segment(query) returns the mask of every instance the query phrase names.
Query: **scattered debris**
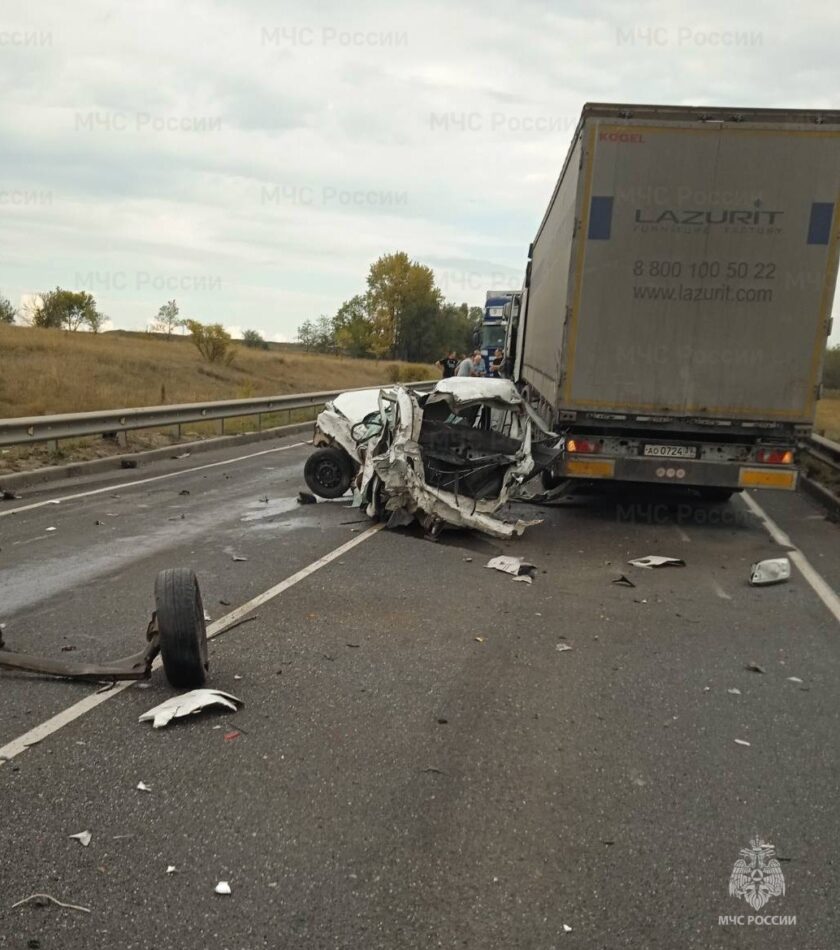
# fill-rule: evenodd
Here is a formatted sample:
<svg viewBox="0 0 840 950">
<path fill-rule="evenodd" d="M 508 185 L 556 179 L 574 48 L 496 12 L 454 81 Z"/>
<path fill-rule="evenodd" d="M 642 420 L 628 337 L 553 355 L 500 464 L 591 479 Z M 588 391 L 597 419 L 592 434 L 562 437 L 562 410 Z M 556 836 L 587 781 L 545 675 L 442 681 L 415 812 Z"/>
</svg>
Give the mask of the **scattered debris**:
<svg viewBox="0 0 840 950">
<path fill-rule="evenodd" d="M 227 881 L 220 881 L 216 886 L 214 890 L 216 894 L 225 895 L 231 895 L 231 889 Z"/>
<path fill-rule="evenodd" d="M 737 688 L 733 687 L 734 688 L 730 688 L 726 691 L 730 694 L 735 695 L 741 695 L 741 691 Z"/>
<path fill-rule="evenodd" d="M 227 742 L 233 741 L 240 737 L 241 733 L 237 730 L 232 730 L 224 734 L 223 740 Z"/>
<path fill-rule="evenodd" d="M 627 562 L 631 565 L 642 568 L 675 567 L 682 567 L 686 566 L 686 562 L 682 559 L 656 555 L 649 555 L 648 556 L 632 559 Z"/>
<path fill-rule="evenodd" d="M 131 459 L 121 459 L 120 465 L 122 469 L 135 469 L 139 466 L 137 460 Z"/>
<path fill-rule="evenodd" d="M 347 642 L 346 645 L 349 648 L 360 648 L 360 644 Z"/>
<path fill-rule="evenodd" d="M 787 677 L 788 681 L 799 684 L 803 684 L 803 680 L 801 678 L 794 676 L 789 676 L 791 677 Z"/>
<path fill-rule="evenodd" d="M 90 831 L 85 831 L 68 836 L 68 837 L 79 841 L 83 847 L 88 847 L 92 839 L 92 835 Z"/>
<path fill-rule="evenodd" d="M 10 490 L 2 490 L 2 500 L 16 500 L 21 498 L 21 496 Z"/>
<path fill-rule="evenodd" d="M 172 719 L 195 714 L 213 706 L 220 706 L 237 712 L 237 704 L 241 705 L 242 701 L 232 695 L 218 690 L 208 689 L 197 689 L 186 693 L 170 698 L 147 712 L 140 715 L 138 721 L 152 721 L 154 729 L 165 727 Z"/>
<path fill-rule="evenodd" d="M 177 872 L 176 866 L 172 865 L 168 865 L 166 869 L 166 873 L 168 874 L 172 874 Z"/>
<path fill-rule="evenodd" d="M 513 575 L 517 581 L 527 577 L 527 582 L 531 582 L 536 573 L 536 566 L 518 557 L 504 555 L 500 555 L 488 561 L 485 567 L 493 569 Z"/>
<path fill-rule="evenodd" d="M 298 504 L 302 505 L 317 504 L 317 499 L 315 495 L 309 492 L 304 491 L 300 491 L 298 495 Z"/>
<path fill-rule="evenodd" d="M 563 926 L 563 931 L 567 933 L 572 932 L 572 927 L 564 923 L 562 926 Z"/>
<path fill-rule="evenodd" d="M 532 584 L 533 580 L 532 576 L 526 574 L 522 574 L 512 578 L 513 581 L 519 582 L 523 582 L 528 584 Z"/>
<path fill-rule="evenodd" d="M 53 532 L 57 530 L 56 527 L 52 526 L 45 528 L 46 532 Z"/>
<path fill-rule="evenodd" d="M 780 583 L 787 581 L 791 575 L 790 560 L 786 557 L 781 557 L 762 560 L 755 563 L 751 566 L 750 584 L 756 586 Z"/>
<path fill-rule="evenodd" d="M 473 558 L 471 557 L 465 557 L 464 556 L 463 561 L 467 563 L 471 563 L 473 560 Z"/>
<path fill-rule="evenodd" d="M 90 908 L 63 902 L 48 894 L 42 893 L 37 893 L 28 896 L 12 905 L 12 909 L 19 907 L 31 901 L 35 901 L 40 906 L 45 906 L 47 902 L 51 902 L 59 907 L 86 913 L 91 913 Z"/>
<path fill-rule="evenodd" d="M 183 496 L 190 495 L 190 490 L 186 489 L 182 489 L 179 493 L 179 495 Z"/>
<path fill-rule="evenodd" d="M 473 640 L 479 643 L 483 643 L 485 642 L 485 638 L 479 636 L 475 636 Z"/>
<path fill-rule="evenodd" d="M 620 577 L 613 579 L 611 583 L 617 585 L 631 588 L 635 588 L 636 584 L 625 575 L 622 574 Z"/>
<path fill-rule="evenodd" d="M 757 673 L 762 674 L 766 673 L 765 668 L 755 663 L 750 663 L 745 665 L 745 669 L 748 671 Z"/>
<path fill-rule="evenodd" d="M 248 561 L 247 556 L 240 555 L 234 554 L 231 559 L 235 562 L 243 562 Z"/>
<path fill-rule="evenodd" d="M 425 773 L 436 774 L 442 774 L 440 775 L 447 774 L 443 770 L 433 767 L 427 767 L 421 771 Z"/>
<path fill-rule="evenodd" d="M 105 523 L 100 520 L 96 520 L 95 523 L 96 526 L 103 526 L 104 524 Z"/>
<path fill-rule="evenodd" d="M 230 600 L 220 599 L 218 604 L 225 606 L 230 606 L 231 604 Z"/>
<path fill-rule="evenodd" d="M 742 746 L 750 747 L 751 743 L 745 740 L 739 739 L 735 739 L 734 742 Z"/>
<path fill-rule="evenodd" d="M 264 504 L 268 504 L 269 502 L 269 498 L 266 494 L 266 496 L 262 496 L 259 500 L 260 502 Z"/>
<path fill-rule="evenodd" d="M 71 652 L 77 649 L 76 645 L 68 644 L 60 648 L 61 652 Z"/>
<path fill-rule="evenodd" d="M 448 720 L 445 718 L 437 718 L 437 723 L 442 725 L 444 724 L 448 724 Z"/>
<path fill-rule="evenodd" d="M 562 643 L 558 643 L 555 648 L 557 652 L 563 652 L 571 650 L 572 646 L 568 644 Z"/>
<path fill-rule="evenodd" d="M 172 456 L 173 459 L 181 459 L 185 458 L 190 457 L 191 453 L 191 452 L 187 451 L 175 456 Z"/>
<path fill-rule="evenodd" d="M 145 792 L 151 792 L 151 787 L 147 786 L 143 781 L 139 781 L 135 789 Z"/>
</svg>

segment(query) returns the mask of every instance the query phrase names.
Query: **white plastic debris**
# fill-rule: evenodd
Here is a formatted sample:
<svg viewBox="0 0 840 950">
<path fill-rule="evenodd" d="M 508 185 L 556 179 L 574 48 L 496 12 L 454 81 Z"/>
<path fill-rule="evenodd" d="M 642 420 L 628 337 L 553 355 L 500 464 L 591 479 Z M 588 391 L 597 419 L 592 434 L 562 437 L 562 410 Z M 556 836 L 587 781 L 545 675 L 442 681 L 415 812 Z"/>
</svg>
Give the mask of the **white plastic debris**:
<svg viewBox="0 0 840 950">
<path fill-rule="evenodd" d="M 572 649 L 571 645 L 564 643 L 558 643 L 555 648 L 557 652 L 563 652 L 568 651 Z"/>
<path fill-rule="evenodd" d="M 525 561 L 519 557 L 501 555 L 489 560 L 485 566 L 489 568 L 513 575 L 515 579 L 527 577 L 529 581 L 536 570 L 535 565 Z"/>
<path fill-rule="evenodd" d="M 794 676 L 789 676 L 791 677 L 787 677 L 788 681 L 799 684 L 803 684 L 803 680 L 801 678 Z"/>
<path fill-rule="evenodd" d="M 786 582 L 791 577 L 790 560 L 786 557 L 781 557 L 762 560 L 753 564 L 751 569 L 750 584 L 756 586 Z"/>
<path fill-rule="evenodd" d="M 739 739 L 735 739 L 734 742 L 742 746 L 750 747 L 751 743 L 745 740 Z"/>
<path fill-rule="evenodd" d="M 137 783 L 136 789 L 145 792 L 151 792 L 151 788 L 141 781 Z"/>
<path fill-rule="evenodd" d="M 726 691 L 730 694 L 735 695 L 741 695 L 741 691 L 737 688 L 730 688 Z"/>
<path fill-rule="evenodd" d="M 641 568 L 676 567 L 684 567 L 686 562 L 682 559 L 656 555 L 650 555 L 633 559 L 628 561 L 629 564 Z"/>
<path fill-rule="evenodd" d="M 512 580 L 517 582 L 521 582 L 529 584 L 533 583 L 533 579 L 530 575 L 524 574 L 520 574 L 520 575 L 513 577 Z"/>
<path fill-rule="evenodd" d="M 234 562 L 244 562 L 248 560 L 247 556 L 235 554 L 231 556 Z"/>
<path fill-rule="evenodd" d="M 172 719 L 191 715 L 213 706 L 221 706 L 237 712 L 237 705 L 243 702 L 236 697 L 218 690 L 206 689 L 198 689 L 171 698 L 139 716 L 139 721 L 153 721 L 153 728 L 161 728 L 167 725 Z"/>
<path fill-rule="evenodd" d="M 563 931 L 567 933 L 572 932 L 572 927 L 566 924 L 563 924 Z"/>
<path fill-rule="evenodd" d="M 176 873 L 176 867 L 173 865 L 169 865 L 166 869 L 166 874 L 171 874 Z"/>
<path fill-rule="evenodd" d="M 46 532 L 53 532 L 57 530 L 56 527 L 52 526 L 45 528 Z"/>
<path fill-rule="evenodd" d="M 227 881 L 219 881 L 215 888 L 215 893 L 222 895 L 231 895 L 231 889 Z"/>
<path fill-rule="evenodd" d="M 68 837 L 79 841 L 83 847 L 88 847 L 92 839 L 92 835 L 90 831 L 84 831 L 79 833 L 68 836 Z"/>
</svg>

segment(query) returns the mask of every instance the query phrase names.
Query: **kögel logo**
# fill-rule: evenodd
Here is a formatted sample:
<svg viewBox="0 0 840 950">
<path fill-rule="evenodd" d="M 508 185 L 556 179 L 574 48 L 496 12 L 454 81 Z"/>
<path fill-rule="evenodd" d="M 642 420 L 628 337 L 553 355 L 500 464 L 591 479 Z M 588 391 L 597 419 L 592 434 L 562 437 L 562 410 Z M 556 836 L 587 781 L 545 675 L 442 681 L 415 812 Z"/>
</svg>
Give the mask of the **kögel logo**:
<svg viewBox="0 0 840 950">
<path fill-rule="evenodd" d="M 729 884 L 729 895 L 743 899 L 757 912 L 773 897 L 783 896 L 785 892 L 785 883 L 780 863 L 775 857 L 775 847 L 757 836 L 750 841 L 750 848 L 740 850 L 741 857 L 735 862 Z"/>
<path fill-rule="evenodd" d="M 617 142 L 629 144 L 632 143 L 643 143 L 644 139 L 642 134 L 638 133 L 611 131 L 600 131 L 599 136 L 599 141 Z"/>
</svg>

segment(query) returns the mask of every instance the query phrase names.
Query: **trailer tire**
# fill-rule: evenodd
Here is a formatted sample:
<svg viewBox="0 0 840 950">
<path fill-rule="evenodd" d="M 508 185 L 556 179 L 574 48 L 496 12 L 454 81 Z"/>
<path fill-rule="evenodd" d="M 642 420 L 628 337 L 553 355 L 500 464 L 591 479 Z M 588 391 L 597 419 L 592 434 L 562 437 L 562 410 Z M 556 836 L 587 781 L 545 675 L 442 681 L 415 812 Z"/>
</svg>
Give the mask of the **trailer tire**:
<svg viewBox="0 0 840 950">
<path fill-rule="evenodd" d="M 311 491 L 318 496 L 328 499 L 338 498 L 345 494 L 350 485 L 354 475 L 352 461 L 344 450 L 334 447 L 326 447 L 313 452 L 307 459 L 304 469 L 304 480 Z"/>
<path fill-rule="evenodd" d="M 174 568 L 160 571 L 155 580 L 155 600 L 160 650 L 165 675 L 170 684 L 177 689 L 192 689 L 201 687 L 205 684 L 209 661 L 204 611 L 198 582 L 193 570 L 186 568 Z"/>
</svg>

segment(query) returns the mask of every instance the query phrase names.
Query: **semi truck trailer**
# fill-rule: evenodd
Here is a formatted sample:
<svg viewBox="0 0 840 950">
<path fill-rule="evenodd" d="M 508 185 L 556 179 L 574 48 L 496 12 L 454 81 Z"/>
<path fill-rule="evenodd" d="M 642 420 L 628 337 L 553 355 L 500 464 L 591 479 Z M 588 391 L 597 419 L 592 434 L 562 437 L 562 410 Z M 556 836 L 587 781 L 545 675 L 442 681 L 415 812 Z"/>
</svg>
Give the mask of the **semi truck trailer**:
<svg viewBox="0 0 840 950">
<path fill-rule="evenodd" d="M 553 477 L 683 485 L 717 501 L 747 487 L 793 490 L 796 486 L 795 446 L 812 428 L 837 276 L 840 239 L 840 115 L 839 111 L 702 108 L 638 105 L 586 104 L 548 207 L 530 249 L 523 290 L 508 306 L 508 369 L 524 394 L 552 428 L 566 435 L 566 449 Z"/>
</svg>

